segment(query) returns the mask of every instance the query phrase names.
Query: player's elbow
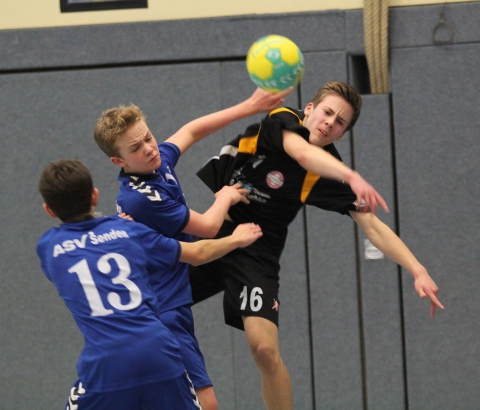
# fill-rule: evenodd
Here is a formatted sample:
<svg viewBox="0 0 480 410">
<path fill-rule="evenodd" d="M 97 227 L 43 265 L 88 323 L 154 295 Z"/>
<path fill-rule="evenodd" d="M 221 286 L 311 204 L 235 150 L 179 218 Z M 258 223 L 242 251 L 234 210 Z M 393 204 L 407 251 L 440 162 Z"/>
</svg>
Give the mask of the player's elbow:
<svg viewBox="0 0 480 410">
<path fill-rule="evenodd" d="M 295 160 L 296 160 L 301 167 L 306 168 L 310 158 L 308 152 L 305 150 L 298 150 L 293 158 Z"/>
<path fill-rule="evenodd" d="M 221 225 L 215 222 L 211 222 L 209 223 L 204 225 L 203 229 L 202 230 L 202 237 L 208 239 L 214 238 L 220 229 Z"/>
<path fill-rule="evenodd" d="M 190 265 L 197 266 L 202 265 L 208 262 L 209 262 L 209 255 L 205 247 L 201 241 L 196 243 L 198 245 L 193 257 L 190 261 Z"/>
</svg>

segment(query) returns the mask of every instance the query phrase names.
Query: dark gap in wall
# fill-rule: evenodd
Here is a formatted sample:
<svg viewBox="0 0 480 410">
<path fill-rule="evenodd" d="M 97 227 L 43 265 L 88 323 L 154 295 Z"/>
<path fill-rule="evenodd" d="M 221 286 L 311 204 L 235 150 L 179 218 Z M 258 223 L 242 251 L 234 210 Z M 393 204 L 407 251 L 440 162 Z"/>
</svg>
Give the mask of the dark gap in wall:
<svg viewBox="0 0 480 410">
<path fill-rule="evenodd" d="M 349 70 L 350 84 L 361 94 L 370 94 L 371 92 L 368 64 L 365 55 L 348 55 L 348 62 Z"/>
<path fill-rule="evenodd" d="M 316 410 L 316 399 L 315 388 L 316 384 L 314 364 L 314 352 L 313 333 L 312 331 L 313 327 L 312 314 L 311 291 L 311 281 L 309 261 L 308 242 L 308 223 L 305 205 L 302 209 L 302 213 L 304 230 L 304 238 L 305 260 L 306 281 L 307 287 L 306 291 L 307 299 L 307 313 L 309 345 L 310 355 L 311 388 L 312 394 L 312 409 Z M 297 99 L 298 103 L 297 108 L 302 110 L 303 104 L 301 90 L 301 84 L 297 88 Z"/>
<path fill-rule="evenodd" d="M 126 63 L 118 63 L 94 65 L 57 66 L 38 68 L 29 68 L 6 70 L 0 70 L 0 74 L 14 74 L 29 73 L 44 72 L 67 71 L 90 70 L 135 67 L 157 66 L 180 65 L 198 63 L 219 63 L 224 62 L 245 61 L 246 56 L 241 56 L 239 57 L 222 58 L 218 57 L 204 59 L 178 60 L 146 61 L 142 61 Z"/>
<path fill-rule="evenodd" d="M 403 288 L 402 270 L 401 266 L 397 265 L 397 271 L 399 287 L 400 320 L 402 344 L 403 375 L 404 393 L 404 401 L 405 410 L 409 409 L 408 381 L 407 364 L 405 321 L 404 309 Z M 393 112 L 393 100 L 391 92 L 389 98 L 390 124 L 392 163 L 393 191 L 393 198 L 395 210 L 394 218 L 395 224 L 395 229 L 398 236 L 400 236 L 399 205 L 398 183 L 397 176 L 397 170 L 395 144 L 395 134 Z"/>
<path fill-rule="evenodd" d="M 363 317 L 362 282 L 361 281 L 361 249 L 359 237 L 359 229 L 356 223 L 354 223 L 354 238 L 355 248 L 356 270 L 357 295 L 358 305 L 358 313 L 360 352 L 361 369 L 362 377 L 362 398 L 363 410 L 368 410 L 368 399 L 366 366 L 365 333 Z M 361 56 L 348 55 L 347 62 L 348 83 L 356 89 L 361 94 L 365 94 L 365 83 L 364 81 L 365 69 L 368 80 L 368 66 L 364 68 Z M 349 131 L 350 137 L 350 150 L 351 168 L 355 170 L 355 158 L 354 131 L 353 129 Z M 370 93 L 369 81 L 368 84 L 367 94 Z"/>
<path fill-rule="evenodd" d="M 311 287 L 310 268 L 309 263 L 308 240 L 308 222 L 306 213 L 306 209 L 305 205 L 302 209 L 302 213 L 304 229 L 305 264 L 306 275 L 307 289 L 307 301 L 308 331 L 309 339 L 310 361 L 311 382 L 312 400 L 312 409 L 315 410 L 316 408 L 316 387 L 314 363 L 314 352 L 313 333 L 312 331 L 313 327 L 312 318 L 311 311 L 312 313 L 311 296 Z"/>
<path fill-rule="evenodd" d="M 363 306 L 361 272 L 361 247 L 360 242 L 359 229 L 356 223 L 353 223 L 354 227 L 355 243 L 356 274 L 358 309 L 359 334 L 361 367 L 362 379 L 362 389 L 363 409 L 368 410 L 368 400 L 366 364 L 365 337 L 365 333 L 363 317 Z M 352 128 L 350 132 L 351 165 L 351 169 L 355 169 L 354 140 L 354 132 Z"/>
</svg>

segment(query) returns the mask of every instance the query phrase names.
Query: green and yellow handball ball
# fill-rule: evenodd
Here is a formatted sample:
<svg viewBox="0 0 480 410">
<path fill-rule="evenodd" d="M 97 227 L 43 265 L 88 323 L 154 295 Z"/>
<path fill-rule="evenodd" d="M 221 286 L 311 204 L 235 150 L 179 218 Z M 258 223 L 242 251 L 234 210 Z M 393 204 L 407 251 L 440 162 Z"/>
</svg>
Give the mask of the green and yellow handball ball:
<svg viewBox="0 0 480 410">
<path fill-rule="evenodd" d="M 247 54 L 246 62 L 247 70 L 253 82 L 259 87 L 273 93 L 284 90 L 289 87 L 298 85 L 304 73 L 304 58 L 302 52 L 292 40 L 280 35 L 268 35 L 257 40 L 250 48 Z"/>
</svg>

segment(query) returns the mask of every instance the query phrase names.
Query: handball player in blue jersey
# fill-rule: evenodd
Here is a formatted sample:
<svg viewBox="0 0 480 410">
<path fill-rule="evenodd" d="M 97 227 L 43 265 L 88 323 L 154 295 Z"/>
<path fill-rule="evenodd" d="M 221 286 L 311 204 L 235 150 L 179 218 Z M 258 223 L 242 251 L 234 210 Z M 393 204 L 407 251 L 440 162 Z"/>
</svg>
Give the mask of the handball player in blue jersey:
<svg viewBox="0 0 480 410">
<path fill-rule="evenodd" d="M 94 188 L 90 173 L 81 162 L 74 160 L 59 160 L 48 165 L 41 174 L 39 189 L 44 201 L 44 209 L 51 216 L 60 218 L 62 224 L 47 231 L 38 241 L 37 250 L 42 269 L 49 280 L 53 282 L 84 336 L 85 344 L 77 363 L 78 379 L 71 390 L 66 410 L 173 410 L 200 409 L 201 407 L 185 368 L 178 341 L 159 319 L 156 296 L 149 281 L 150 275 L 160 276 L 169 272 L 180 262 L 196 265 L 213 260 L 240 246 L 247 246 L 261 236 L 261 229 L 255 224 L 245 224 L 226 240 L 204 240 L 193 243 L 187 243 L 164 237 L 142 224 L 115 216 L 96 218 L 92 215 L 98 199 L 98 190 Z"/>
<path fill-rule="evenodd" d="M 189 208 L 174 168 L 180 157 L 195 143 L 235 121 L 248 116 L 269 111 L 285 101 L 284 97 L 294 89 L 290 89 L 274 95 L 258 88 L 247 100 L 236 105 L 189 122 L 164 142 L 158 144 L 148 127 L 145 116 L 139 108 L 133 105 L 115 107 L 104 112 L 97 122 L 94 133 L 96 143 L 114 164 L 122 168 L 118 178 L 121 183 L 117 203 L 118 213 L 126 213 L 136 221 L 145 224 L 165 236 L 187 242 L 191 241 L 191 234 L 205 239 L 215 236 L 220 228 L 230 206 L 240 202 L 249 203 L 245 196 L 248 192 L 240 183 L 232 186 L 220 187 L 215 194 L 215 202 L 203 215 Z M 157 298 L 161 321 L 176 335 L 181 347 L 181 353 L 203 409 L 216 410 L 218 406 L 211 381 L 208 375 L 203 357 L 194 334 L 193 317 L 191 310 L 192 298 L 187 264 L 180 263 L 167 275 L 152 275 L 152 282 Z"/>
</svg>

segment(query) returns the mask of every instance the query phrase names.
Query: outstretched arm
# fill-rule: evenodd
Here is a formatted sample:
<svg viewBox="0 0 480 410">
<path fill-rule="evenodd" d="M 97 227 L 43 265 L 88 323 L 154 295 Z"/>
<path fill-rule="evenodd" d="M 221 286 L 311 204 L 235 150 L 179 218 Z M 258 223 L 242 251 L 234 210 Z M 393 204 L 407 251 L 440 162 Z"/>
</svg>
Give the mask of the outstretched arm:
<svg viewBox="0 0 480 410">
<path fill-rule="evenodd" d="M 249 191 L 243 188 L 241 183 L 238 183 L 232 186 L 225 186 L 214 195 L 216 199 L 212 206 L 203 214 L 198 213 L 190 209 L 190 219 L 183 232 L 198 236 L 204 238 L 212 238 L 217 234 L 223 223 L 230 207 L 241 201 L 249 205 L 249 201 L 245 196 Z"/>
<path fill-rule="evenodd" d="M 178 146 L 182 154 L 186 152 L 193 144 L 233 122 L 246 117 L 257 114 L 270 111 L 285 101 L 284 97 L 292 92 L 294 88 L 291 87 L 286 90 L 273 94 L 259 88 L 246 100 L 234 106 L 202 117 L 194 120 L 185 125 L 173 135 L 165 141 L 174 144 Z"/>
<path fill-rule="evenodd" d="M 385 254 L 388 257 L 411 273 L 414 279 L 414 283 L 415 289 L 421 298 L 429 297 L 431 301 L 430 313 L 433 318 L 437 307 L 444 309 L 443 305 L 439 301 L 437 297 L 439 290 L 434 281 L 432 280 L 424 266 L 420 264 L 413 254 L 399 237 L 385 224 L 377 218 L 374 214 L 368 213 L 349 212 L 356 223 L 361 227 L 372 244 Z"/>
<path fill-rule="evenodd" d="M 351 169 L 328 153 L 321 148 L 309 143 L 296 133 L 284 130 L 283 133 L 283 143 L 285 151 L 305 169 L 315 174 L 328 178 L 348 183 L 356 195 L 358 204 L 365 204 L 357 210 L 364 212 L 370 210 L 375 214 L 378 204 L 388 213 L 388 208 L 386 203 L 382 196 L 366 181 L 361 177 L 359 173 Z"/>
<path fill-rule="evenodd" d="M 261 228 L 257 225 L 252 223 L 240 224 L 230 236 L 218 239 L 206 239 L 191 243 L 185 242 L 180 242 L 182 250 L 180 258 L 181 262 L 189 263 L 195 266 L 207 263 L 217 259 L 237 248 L 242 247 L 246 247 L 262 236 Z"/>
</svg>

